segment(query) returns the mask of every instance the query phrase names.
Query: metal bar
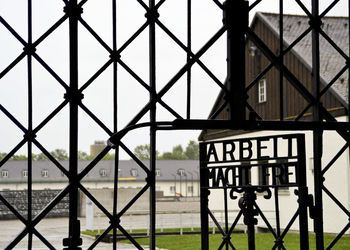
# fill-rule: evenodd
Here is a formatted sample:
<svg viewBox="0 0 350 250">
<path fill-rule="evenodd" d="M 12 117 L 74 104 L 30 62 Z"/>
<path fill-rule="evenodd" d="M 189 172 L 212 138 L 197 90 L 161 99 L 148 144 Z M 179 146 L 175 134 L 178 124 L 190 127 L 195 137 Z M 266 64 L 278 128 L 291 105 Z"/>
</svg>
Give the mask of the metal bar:
<svg viewBox="0 0 350 250">
<path fill-rule="evenodd" d="M 261 217 L 265 223 L 269 230 L 273 235 L 275 238 L 276 240 L 278 236 L 277 235 L 273 229 L 271 225 L 268 220 L 264 214 L 261 210 L 259 206 L 258 206 L 256 202 L 255 201 L 254 206 L 257 209 L 258 213 Z"/>
<path fill-rule="evenodd" d="M 105 208 L 104 207 L 88 190 L 80 183 L 78 185 L 81 191 L 96 205 L 110 220 L 113 220 L 113 217 L 111 213 Z"/>
<path fill-rule="evenodd" d="M 27 200 L 28 204 L 27 209 L 28 209 L 27 218 L 27 225 L 31 224 L 33 214 L 32 207 L 32 178 L 33 174 L 32 163 L 32 138 L 28 138 L 27 147 L 28 152 L 27 153 L 28 174 L 27 189 Z M 27 63 L 28 85 L 28 134 L 32 133 L 33 125 L 33 107 L 32 84 L 32 58 L 31 54 L 27 54 Z M 32 1 L 28 0 L 28 46 L 31 46 L 32 42 Z M 28 249 L 32 249 L 33 234 L 33 230 L 29 230 L 28 235 Z"/>
<path fill-rule="evenodd" d="M 121 142 L 119 142 L 120 144 L 119 146 L 136 162 L 145 172 L 148 175 L 150 175 L 150 170 L 144 165 L 142 161 L 135 156 L 133 152 L 129 151 L 131 150 L 129 149 Z"/>
<path fill-rule="evenodd" d="M 1 72 L 0 73 L 0 79 L 2 78 L 14 67 L 26 56 L 26 53 L 24 52 L 22 52 L 14 61 L 9 64 L 9 66 L 8 66 Z"/>
<path fill-rule="evenodd" d="M 207 148 L 206 144 L 201 143 L 199 144 L 200 150 L 199 149 L 200 155 L 200 191 L 200 201 L 201 235 L 201 249 L 204 250 L 208 250 L 209 248 L 209 233 L 208 206 L 208 201 L 209 191 L 204 187 L 208 187 L 209 185 L 208 173 L 206 169 L 207 164 L 204 161 L 206 160 Z"/>
<path fill-rule="evenodd" d="M 226 243 L 226 250 L 228 250 L 229 246 L 228 242 L 229 240 L 229 236 L 228 231 L 229 233 L 228 218 L 228 203 L 227 198 L 228 200 L 227 193 L 227 188 L 225 188 L 224 191 L 224 201 L 225 217 L 225 227 Z"/>
<path fill-rule="evenodd" d="M 109 225 L 107 229 L 98 237 L 88 249 L 91 250 L 89 249 L 94 249 L 97 245 L 98 243 L 102 241 L 102 240 L 110 231 L 111 229 L 112 231 L 113 225 Z"/>
<path fill-rule="evenodd" d="M 27 141 L 27 139 L 23 139 L 8 153 L 0 162 L 0 168 L 17 152 Z"/>
<path fill-rule="evenodd" d="M 33 133 L 37 133 L 40 130 L 57 114 L 68 104 L 68 100 L 64 100 L 60 105 L 45 118 L 33 131 Z"/>
<path fill-rule="evenodd" d="M 42 35 L 33 43 L 33 46 L 36 47 L 44 40 L 54 31 L 68 18 L 68 15 L 66 14 L 62 17 L 52 26 Z"/>
<path fill-rule="evenodd" d="M 323 142 L 322 138 L 324 133 L 320 127 L 313 132 L 313 143 L 314 165 L 314 180 L 315 208 L 314 229 L 316 237 L 316 250 L 324 250 L 323 224 L 323 209 L 322 188 L 323 184 L 322 165 L 321 158 L 322 160 Z M 313 121 L 321 121 L 322 117 L 321 117 L 319 93 L 320 93 L 320 67 L 319 34 L 319 28 L 320 23 L 319 16 L 319 0 L 312 0 L 312 18 L 311 20 L 313 24 L 312 35 L 312 91 L 313 97 L 315 101 L 313 107 Z"/>
<path fill-rule="evenodd" d="M 123 209 L 119 212 L 117 216 L 120 218 L 137 200 L 140 197 L 146 192 L 149 187 L 149 183 L 145 183 L 147 184 L 133 197 Z"/>
<path fill-rule="evenodd" d="M 341 0 L 333 0 L 329 6 L 321 13 L 320 17 L 324 17 L 336 4 Z"/>
<path fill-rule="evenodd" d="M 349 146 L 349 141 L 347 141 L 344 146 L 340 149 L 330 162 L 322 169 L 322 175 L 324 175 L 329 169 L 337 160 L 346 150 Z"/>
<path fill-rule="evenodd" d="M 62 166 L 60 162 L 49 153 L 35 138 L 33 141 L 33 142 L 38 148 L 41 152 L 45 154 L 46 158 L 47 156 L 49 160 L 61 171 L 68 177 L 69 176 L 69 172 Z"/>
<path fill-rule="evenodd" d="M 283 30 L 283 0 L 280 0 L 279 3 L 279 36 L 280 34 L 279 41 L 279 51 L 280 57 L 279 64 L 284 64 L 283 48 L 284 43 Z M 284 120 L 284 105 L 285 99 L 287 95 L 284 95 L 283 67 L 280 66 L 281 70 L 279 72 L 279 84 L 280 88 L 279 92 L 280 108 L 280 119 L 281 121 Z"/>
<path fill-rule="evenodd" d="M 86 23 L 84 19 L 80 16 L 79 19 L 80 22 L 94 38 L 98 41 L 100 45 L 106 49 L 109 53 L 112 53 L 113 51 L 103 40 L 88 24 L 89 23 Z"/>
<path fill-rule="evenodd" d="M 214 223 L 218 228 L 220 232 L 223 236 L 226 236 L 226 234 L 224 230 L 221 226 L 219 222 L 217 220 L 214 215 L 209 208 L 207 210 L 210 217 L 213 221 Z"/>
<path fill-rule="evenodd" d="M 11 26 L 12 25 L 9 25 L 0 15 L 0 23 L 2 23 L 9 32 L 20 42 L 21 42 L 24 47 L 25 45 L 26 47 L 27 43 Z"/>
<path fill-rule="evenodd" d="M 113 61 L 113 121 L 114 123 L 113 130 L 115 134 L 118 130 L 118 75 L 117 73 L 118 65 L 116 61 Z M 113 205 L 113 212 L 112 212 L 114 223 L 117 218 L 117 212 L 118 188 L 119 166 L 119 144 L 115 148 L 114 172 L 114 182 Z M 112 33 L 113 37 L 112 42 L 113 53 L 116 53 L 117 49 L 117 0 L 112 0 Z M 113 222 L 113 247 L 112 245 L 113 250 L 117 250 L 117 228 Z"/>
<path fill-rule="evenodd" d="M 79 103 L 79 105 L 83 111 L 85 111 L 86 114 L 97 124 L 110 136 L 114 133 L 92 112 L 82 103 Z"/>
<path fill-rule="evenodd" d="M 151 124 L 150 129 L 150 175 L 147 176 L 147 183 L 149 184 L 150 192 L 150 225 L 150 249 L 154 250 L 156 247 L 156 182 L 155 174 L 156 166 L 156 128 L 155 124 L 156 120 L 156 102 L 152 102 L 154 103 L 150 107 L 150 120 Z M 147 14 L 149 25 L 149 81 L 151 89 L 150 96 L 150 102 L 156 99 L 156 40 L 155 25 L 155 21 L 158 17 L 157 10 L 155 6 L 155 0 L 149 0 L 149 10 Z"/>
<path fill-rule="evenodd" d="M 335 245 L 347 231 L 350 227 L 350 223 L 348 223 L 337 236 L 333 240 L 326 248 L 326 250 L 329 250 L 333 248 L 334 245 L 335 247 Z"/>
<path fill-rule="evenodd" d="M 323 190 L 334 202 L 349 218 L 350 216 L 350 211 L 335 197 L 324 185 L 322 188 Z"/>
<path fill-rule="evenodd" d="M 280 219 L 279 202 L 278 189 L 280 188 L 276 187 L 274 188 L 275 204 L 275 209 L 276 225 L 276 236 L 279 240 L 281 232 L 280 225 Z M 279 250 L 281 249 L 280 244 L 278 247 Z"/>
<path fill-rule="evenodd" d="M 82 241 L 80 237 L 80 223 L 78 219 L 78 182 L 80 181 L 78 177 L 78 107 L 78 103 L 80 102 L 78 94 L 78 30 L 79 8 L 76 0 L 70 0 L 66 6 L 66 11 L 69 16 L 69 42 L 70 78 L 69 93 L 70 97 L 69 104 L 69 185 L 72 187 L 69 193 L 69 235 L 67 239 L 64 239 L 63 245 L 69 248 L 77 249 L 81 244 Z"/>
<path fill-rule="evenodd" d="M 53 200 L 36 216 L 28 226 L 19 233 L 16 237 L 5 249 L 12 249 L 25 237 L 28 232 L 29 227 L 30 228 L 33 228 L 50 212 L 53 207 L 57 205 L 66 194 L 70 191 L 71 187 L 69 184 L 65 189 L 64 189 L 56 196 L 54 200 Z"/>
<path fill-rule="evenodd" d="M 188 63 L 190 59 L 190 53 L 189 51 L 191 51 L 191 16 L 191 0 L 187 0 L 187 50 L 188 50 L 186 57 L 187 55 L 186 62 Z M 190 119 L 191 115 L 191 67 L 190 67 L 187 72 L 187 113 L 186 118 L 189 119 Z"/>
<path fill-rule="evenodd" d="M 306 171 L 305 140 L 305 135 L 298 135 L 297 140 L 298 169 L 296 167 L 296 177 L 298 180 L 298 191 L 299 213 L 299 223 L 300 245 L 300 249 L 305 249 L 305 250 L 309 249 L 308 225 L 308 216 L 307 212 L 308 206 L 308 199 L 307 176 Z"/>
<path fill-rule="evenodd" d="M 33 57 L 50 73 L 61 85 L 63 87 L 67 90 L 68 89 L 68 85 L 55 73 L 47 63 L 43 60 L 42 59 L 38 54 L 34 53 L 33 52 Z"/>
<path fill-rule="evenodd" d="M 250 11 L 262 1 L 263 0 L 257 0 L 249 6 L 249 11 Z"/>
<path fill-rule="evenodd" d="M 245 33 L 248 26 L 248 2 L 244 0 L 235 1 L 231 0 L 226 0 L 224 4 L 224 24 L 227 29 L 227 85 L 229 92 L 229 97 L 225 97 L 229 99 L 229 119 L 235 121 L 242 121 L 246 119 L 245 110 L 246 95 L 245 88 L 245 44 L 246 42 Z"/>
<path fill-rule="evenodd" d="M 276 130 L 280 131 L 289 130 L 308 130 L 313 131 L 318 129 L 327 130 L 347 131 L 349 127 L 349 122 L 321 122 L 313 121 L 315 122 L 301 121 L 296 122 L 292 121 L 282 121 L 284 122 L 276 121 L 253 121 L 233 122 L 225 120 L 200 120 L 192 119 L 190 120 L 174 120 L 169 126 L 173 129 L 183 129 L 181 130 L 192 129 L 200 130 L 203 129 L 233 129 L 231 130 L 243 129 L 248 131 L 251 130 Z M 163 129 L 160 126 L 159 129 Z"/>
<path fill-rule="evenodd" d="M 78 175 L 78 180 L 80 181 L 84 176 L 88 174 L 91 169 L 96 166 L 99 161 L 110 151 L 111 147 L 111 146 L 108 145 L 88 164 Z"/>
<path fill-rule="evenodd" d="M 93 76 L 78 90 L 81 92 L 83 92 L 87 87 L 91 85 L 91 83 L 99 77 L 113 62 L 112 58 L 111 60 L 110 58 Z"/>
<path fill-rule="evenodd" d="M 222 27 L 195 55 L 195 56 L 191 58 L 190 62 L 183 66 L 173 78 L 160 90 L 154 99 L 153 99 L 143 107 L 135 117 L 130 121 L 126 127 L 134 125 L 150 110 L 150 106 L 154 103 L 169 91 L 174 84 L 182 77 L 182 75 L 186 73 L 188 68 L 194 64 L 196 60 L 202 56 L 221 36 L 225 31 L 225 27 Z"/>
<path fill-rule="evenodd" d="M 117 50 L 117 54 L 121 54 L 123 50 L 127 48 L 127 46 L 129 46 L 142 32 L 143 31 L 148 27 L 148 21 L 146 21 L 130 38 Z"/>
<path fill-rule="evenodd" d="M 138 243 L 124 228 L 119 225 L 118 224 L 118 229 L 130 240 L 137 249 L 143 250 L 143 249 Z"/>
<path fill-rule="evenodd" d="M 194 55 L 191 50 L 182 43 L 160 20 L 157 20 L 156 22 L 159 27 L 177 44 L 187 53 L 190 55 L 190 59 L 192 57 L 194 57 Z M 228 91 L 225 85 L 221 83 L 221 81 L 209 70 L 199 58 L 198 59 L 197 57 L 196 62 L 207 74 L 215 83 L 227 93 L 228 93 Z"/>
</svg>

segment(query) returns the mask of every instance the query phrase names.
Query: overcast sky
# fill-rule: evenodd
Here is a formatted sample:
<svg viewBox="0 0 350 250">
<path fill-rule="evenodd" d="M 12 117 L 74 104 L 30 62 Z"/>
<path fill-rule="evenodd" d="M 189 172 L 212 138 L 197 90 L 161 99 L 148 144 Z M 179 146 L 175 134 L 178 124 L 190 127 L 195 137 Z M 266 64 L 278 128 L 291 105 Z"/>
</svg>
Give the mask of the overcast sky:
<svg viewBox="0 0 350 250">
<path fill-rule="evenodd" d="M 0 103 L 27 128 L 28 120 L 27 59 L 23 60 L 1 79 Z M 63 101 L 64 89 L 37 61 L 33 59 L 33 122 L 35 127 Z M 120 66 L 118 66 L 118 128 L 123 129 L 147 102 L 150 94 Z M 205 43 L 222 25 L 222 11 L 210 0 L 192 0 L 192 51 L 197 52 Z M 66 21 L 37 47 L 37 53 L 60 77 L 64 81 L 69 85 L 68 22 Z M 83 103 L 103 122 L 112 130 L 113 118 L 113 109 L 112 66 L 105 71 L 84 92 Z M 156 33 L 157 57 L 157 90 L 161 89 L 186 62 L 186 53 L 170 39 L 158 26 Z M 89 34 L 83 26 L 79 24 L 79 85 L 82 86 L 109 58 L 107 51 Z M 191 110 L 192 118 L 206 119 L 220 89 L 197 64 L 192 69 L 192 99 Z M 90 0 L 83 6 L 84 12 L 82 17 L 111 48 L 112 46 L 112 16 L 110 0 Z M 135 0 L 118 0 L 117 42 L 119 48 L 145 21 L 145 9 Z M 57 148 L 68 149 L 69 140 L 68 106 L 67 106 L 37 134 L 37 140 L 50 151 Z M 64 5 L 62 0 L 33 0 L 33 42 L 39 37 L 61 17 Z M 159 10 L 160 20 L 186 45 L 186 0 L 166 0 Z M 148 28 L 121 54 L 121 59 L 148 84 Z M 0 0 L 0 14 L 18 33 L 23 39 L 27 41 L 27 0 Z M 108 140 L 108 135 L 80 109 L 79 114 L 79 148 L 89 153 L 89 145 L 96 140 Z M 226 75 L 225 34 L 200 60 L 223 82 Z M 23 51 L 23 46 L 0 23 L 0 73 Z M 184 132 L 174 131 L 158 132 L 157 147 L 159 152 L 170 151 L 174 145 L 181 144 L 185 146 L 189 140 L 197 139 L 200 131 L 188 131 Z M 0 152 L 9 152 L 23 137 L 23 133 L 0 112 Z M 182 116 L 186 117 L 186 77 L 184 76 L 162 99 Z M 149 143 L 149 129 L 142 129 L 129 133 L 122 141 L 132 149 L 137 145 Z M 278 0 L 263 0 L 250 14 L 250 21 L 256 11 L 279 12 Z M 302 14 L 302 10 L 292 0 L 284 2 L 285 13 Z M 329 15 L 348 15 L 347 1 L 342 0 Z M 158 105 L 157 114 L 157 121 L 172 121 L 174 117 Z M 321 0 L 321 10 L 333 1 Z M 149 121 L 149 114 L 146 114 L 141 121 Z M 25 145 L 19 152 L 25 154 L 27 149 Z M 121 158 L 130 158 L 122 152 Z M 309 1 L 303 1 L 309 9 Z M 39 149 L 33 148 L 37 154 Z"/>
</svg>

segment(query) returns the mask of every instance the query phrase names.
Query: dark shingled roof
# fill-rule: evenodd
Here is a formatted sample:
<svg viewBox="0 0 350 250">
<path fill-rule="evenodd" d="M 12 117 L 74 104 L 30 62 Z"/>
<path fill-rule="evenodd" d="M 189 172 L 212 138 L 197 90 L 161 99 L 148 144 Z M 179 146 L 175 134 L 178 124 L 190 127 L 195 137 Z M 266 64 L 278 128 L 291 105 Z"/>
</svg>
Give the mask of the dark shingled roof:
<svg viewBox="0 0 350 250">
<path fill-rule="evenodd" d="M 320 69 L 321 81 L 323 84 L 327 84 L 338 74 L 340 70 L 346 66 L 346 59 L 326 40 L 324 36 L 320 35 Z M 349 55 L 349 22 L 347 17 L 328 17 L 326 16 L 322 18 L 322 30 L 327 36 L 333 40 L 338 47 L 342 50 L 344 54 Z M 310 27 L 308 17 L 299 15 L 289 15 L 287 14 L 283 16 L 283 32 L 284 43 L 288 46 L 293 42 L 304 32 Z M 311 32 L 309 32 L 303 39 L 294 46 L 293 51 L 304 63 L 307 67 L 312 68 L 312 47 Z M 332 91 L 345 106 L 348 102 L 348 73 L 346 70 L 332 86 Z M 257 12 L 254 19 L 259 18 L 268 25 L 275 34 L 279 36 L 279 14 L 265 13 Z"/>
<path fill-rule="evenodd" d="M 160 169 L 160 176 L 155 177 L 159 181 L 170 181 L 174 180 L 173 174 L 177 174 L 178 169 L 184 169 L 188 179 L 191 179 L 193 174 L 193 180 L 199 180 L 198 172 L 199 170 L 199 160 L 158 160 L 156 163 L 156 169 Z M 67 181 L 67 179 L 59 169 L 50 161 L 33 161 L 32 170 L 33 168 L 33 181 Z M 96 180 L 100 181 L 107 180 L 112 180 L 114 176 L 114 160 L 102 160 L 93 168 L 83 180 L 90 181 Z M 8 161 L 1 167 L 0 171 L 8 171 L 8 178 L 3 178 L 0 176 L 0 182 L 12 181 L 24 181 L 23 171 L 27 169 L 27 161 Z M 138 174 L 135 177 L 135 181 L 144 181 L 146 177 L 146 173 L 139 167 L 135 161 L 129 160 L 119 160 L 119 175 L 120 179 L 133 177 L 131 174 L 131 169 L 136 169 Z M 80 173 L 89 163 L 89 161 L 79 161 L 78 167 Z M 42 177 L 42 170 L 48 170 L 48 177 L 46 178 Z M 68 161 L 62 161 L 61 164 L 68 170 Z M 106 172 L 106 176 L 101 177 L 100 172 L 103 168 Z M 148 168 L 149 164 L 149 161 L 142 161 Z"/>
</svg>

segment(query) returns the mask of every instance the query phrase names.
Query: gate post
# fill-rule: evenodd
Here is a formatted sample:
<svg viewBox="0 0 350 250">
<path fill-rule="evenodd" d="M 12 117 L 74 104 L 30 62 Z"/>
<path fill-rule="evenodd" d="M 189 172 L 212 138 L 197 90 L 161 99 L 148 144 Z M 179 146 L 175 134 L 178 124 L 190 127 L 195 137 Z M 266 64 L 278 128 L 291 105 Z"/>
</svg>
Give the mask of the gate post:
<svg viewBox="0 0 350 250">
<path fill-rule="evenodd" d="M 66 3 L 64 10 L 69 18 L 69 40 L 70 80 L 70 84 L 65 97 L 69 102 L 69 121 L 70 125 L 69 138 L 69 183 L 71 187 L 69 194 L 69 234 L 68 238 L 63 239 L 63 246 L 67 247 L 66 249 L 81 249 L 82 242 L 82 238 L 80 238 L 80 222 L 78 219 L 78 181 L 79 183 L 78 174 L 78 106 L 83 96 L 78 89 L 78 20 L 83 9 L 77 4 L 77 0 L 71 0 Z"/>
<path fill-rule="evenodd" d="M 245 34 L 248 27 L 248 21 L 249 3 L 244 0 L 226 0 L 224 4 L 223 21 L 227 29 L 227 85 L 229 92 L 229 96 L 225 96 L 225 99 L 229 101 L 229 120 L 238 121 L 242 121 L 246 120 L 245 109 L 246 96 L 245 91 Z"/>
<path fill-rule="evenodd" d="M 308 217 L 307 213 L 308 201 L 308 189 L 306 179 L 306 170 L 305 147 L 305 135 L 299 135 L 297 139 L 298 142 L 297 145 L 298 162 L 299 166 L 297 169 L 298 189 L 299 215 L 299 222 L 300 244 L 300 249 L 309 250 L 308 225 Z"/>
<path fill-rule="evenodd" d="M 207 145 L 203 143 L 201 144 L 200 145 L 200 205 L 201 227 L 201 249 L 204 250 L 208 250 L 209 248 L 209 231 L 208 210 L 208 200 L 209 192 L 208 187 L 209 185 L 208 172 L 206 168 L 207 163 L 206 162 L 206 149 Z"/>
</svg>

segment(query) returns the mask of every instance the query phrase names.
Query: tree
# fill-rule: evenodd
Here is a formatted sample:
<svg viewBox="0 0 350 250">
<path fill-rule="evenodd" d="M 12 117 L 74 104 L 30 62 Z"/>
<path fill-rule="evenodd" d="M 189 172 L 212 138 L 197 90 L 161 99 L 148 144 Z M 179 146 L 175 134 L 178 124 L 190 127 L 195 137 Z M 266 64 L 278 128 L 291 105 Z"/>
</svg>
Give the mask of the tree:
<svg viewBox="0 0 350 250">
<path fill-rule="evenodd" d="M 33 154 L 32 159 L 35 161 L 41 161 L 48 160 L 48 158 L 45 154 L 41 152 L 42 153 L 37 154 Z"/>
<path fill-rule="evenodd" d="M 60 161 L 67 160 L 69 159 L 68 152 L 67 154 L 66 150 L 62 149 L 55 149 L 55 150 L 50 152 L 50 153 L 55 159 Z"/>
<path fill-rule="evenodd" d="M 148 144 L 144 144 L 146 145 L 139 145 L 135 147 L 134 152 L 135 156 L 141 160 L 149 160 L 150 158 L 150 145 Z M 159 152 L 157 151 L 156 151 L 156 158 L 157 160 L 159 156 Z"/>
<path fill-rule="evenodd" d="M 165 160 L 186 160 L 187 158 L 185 154 L 184 153 L 183 149 L 181 145 L 178 145 L 173 147 L 172 152 L 166 152 L 161 155 L 163 156 L 160 156 L 160 159 Z"/>
<path fill-rule="evenodd" d="M 14 155 L 9 159 L 11 160 L 18 161 L 27 160 L 28 159 L 26 155 Z"/>
<path fill-rule="evenodd" d="M 78 160 L 91 160 L 92 158 L 92 156 L 83 151 L 80 151 L 79 149 L 78 154 Z"/>
<path fill-rule="evenodd" d="M 184 154 L 186 155 L 187 159 L 192 160 L 198 160 L 199 158 L 199 144 L 193 140 L 190 140 L 185 150 Z"/>
<path fill-rule="evenodd" d="M 0 152 L 0 160 L 2 160 L 6 157 L 7 153 Z"/>
</svg>

